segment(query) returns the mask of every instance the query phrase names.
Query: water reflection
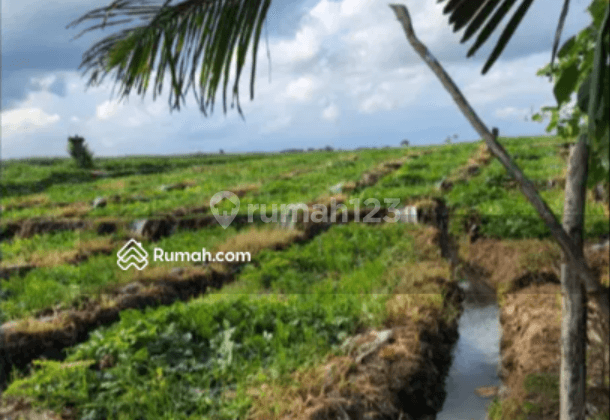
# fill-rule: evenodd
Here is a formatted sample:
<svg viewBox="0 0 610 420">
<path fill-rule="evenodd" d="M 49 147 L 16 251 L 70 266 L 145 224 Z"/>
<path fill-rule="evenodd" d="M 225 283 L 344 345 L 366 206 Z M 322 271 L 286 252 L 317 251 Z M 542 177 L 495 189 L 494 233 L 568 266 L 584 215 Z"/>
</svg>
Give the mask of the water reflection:
<svg viewBox="0 0 610 420">
<path fill-rule="evenodd" d="M 459 338 L 453 353 L 453 362 L 446 383 L 447 396 L 442 410 L 437 416 L 437 420 L 485 420 L 490 398 L 484 398 L 475 394 L 475 389 L 482 386 L 499 386 L 501 381 L 497 375 L 497 368 L 500 360 L 499 349 L 501 330 L 498 317 L 499 307 L 495 301 L 493 293 L 474 291 L 470 284 L 466 283 L 463 288 L 466 292 L 466 299 L 464 303 L 464 311 L 459 321 Z"/>
</svg>

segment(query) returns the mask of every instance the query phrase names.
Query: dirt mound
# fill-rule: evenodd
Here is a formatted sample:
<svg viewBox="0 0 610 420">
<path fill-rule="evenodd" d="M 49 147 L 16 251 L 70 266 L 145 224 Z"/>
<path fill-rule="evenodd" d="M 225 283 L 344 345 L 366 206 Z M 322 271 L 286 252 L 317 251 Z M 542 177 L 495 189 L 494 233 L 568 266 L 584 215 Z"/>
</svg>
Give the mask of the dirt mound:
<svg viewBox="0 0 610 420">
<path fill-rule="evenodd" d="M 501 240 L 482 238 L 473 243 L 462 244 L 460 251 L 460 258 L 464 261 L 468 261 L 471 266 L 485 276 L 490 284 L 495 288 L 500 291 L 514 280 L 522 277 L 530 273 L 551 273 L 558 277 L 560 272 L 561 250 L 557 244 L 549 240 L 528 239 L 524 240 Z"/>
<path fill-rule="evenodd" d="M 533 284 L 520 289 L 516 292 L 505 295 L 505 302 L 502 308 L 500 320 L 503 330 L 501 345 L 501 375 L 510 392 L 507 406 L 517 410 L 502 419 L 512 418 L 526 402 L 536 407 L 537 414 L 532 413 L 536 419 L 555 419 L 559 417 L 558 411 L 559 407 L 558 393 L 561 350 L 561 293 L 560 284 L 547 284 L 538 285 Z M 608 356 L 607 351 L 608 329 L 600 329 L 600 320 L 595 317 L 595 309 L 590 301 L 588 318 L 587 375 L 587 412 L 609 412 L 610 407 L 607 385 L 604 384 L 608 375 Z"/>
<path fill-rule="evenodd" d="M 182 268 L 170 268 L 164 267 L 150 270 L 143 274 L 139 272 L 135 274 L 136 283 L 128 285 L 111 285 L 96 298 L 83 302 L 78 309 L 67 310 L 44 318 L 7 322 L 0 327 L 0 332 L 3 336 L 4 344 L 1 350 L 5 353 L 2 359 L 7 368 L 13 365 L 21 369 L 26 367 L 31 360 L 42 357 L 57 359 L 63 359 L 63 349 L 86 340 L 90 331 L 100 326 L 109 324 L 118 320 L 120 311 L 127 309 L 139 309 L 170 304 L 178 299 L 183 300 L 206 293 L 209 288 L 217 289 L 232 281 L 244 263 L 224 264 L 213 263 L 208 267 L 194 266 Z M 262 230 L 251 229 L 229 239 L 218 247 L 218 252 L 233 249 L 242 249 L 255 255 L 263 249 L 282 250 L 292 244 L 310 240 L 325 229 L 323 224 L 314 224 L 310 231 Z"/>
<path fill-rule="evenodd" d="M 205 292 L 208 287 L 218 287 L 231 280 L 232 276 L 209 271 L 194 272 L 181 275 L 167 275 L 153 280 L 141 279 L 146 286 L 136 291 L 115 292 L 112 301 L 106 303 L 94 301 L 87 302 L 82 310 L 69 310 L 56 316 L 5 323 L 2 327 L 5 342 L 4 346 L 5 356 L 10 364 L 22 369 L 33 359 L 43 357 L 54 359 L 63 359 L 63 348 L 72 346 L 85 340 L 92 329 L 118 321 L 120 311 L 127 309 L 142 309 L 153 306 L 170 304 L 178 299 L 185 299 Z"/>
<path fill-rule="evenodd" d="M 493 155 L 488 147 L 485 143 L 482 143 L 476 151 L 473 156 L 469 158 L 468 162 L 464 165 L 457 168 L 451 172 L 451 174 L 442 180 L 438 186 L 441 191 L 446 192 L 450 191 L 455 184 L 468 181 L 471 178 L 479 174 L 482 168 L 490 164 L 493 158 Z"/>
<path fill-rule="evenodd" d="M 500 322 L 503 328 L 503 334 L 501 342 L 502 362 L 502 375 L 511 389 L 518 388 L 516 381 L 523 378 L 526 373 L 557 371 L 559 365 L 561 328 L 560 286 L 553 284 L 532 285 L 522 289 L 518 292 L 506 295 L 504 304 L 501 311 Z"/>
<path fill-rule="evenodd" d="M 250 392 L 254 402 L 254 408 L 249 417 L 250 420 L 325 420 L 330 419 L 371 420 L 390 420 L 433 419 L 445 400 L 444 381 L 451 363 L 451 349 L 457 339 L 457 318 L 451 316 L 445 320 L 445 316 L 456 309 L 463 298 L 461 290 L 454 284 L 439 278 L 428 280 L 446 289 L 445 298 L 440 310 L 431 309 L 420 303 L 415 311 L 421 316 L 414 318 L 406 315 L 388 318 L 385 326 L 390 329 L 382 331 L 366 331 L 346 341 L 343 346 L 345 355 L 329 356 L 320 366 L 294 374 L 294 379 L 298 387 L 273 387 L 265 385 Z M 280 412 L 270 413 L 269 408 L 279 401 L 283 402 Z"/>
<path fill-rule="evenodd" d="M 44 219 L 34 218 L 32 219 L 26 219 L 20 222 L 9 223 L 3 226 L 1 235 L 2 239 L 9 239 L 12 237 L 17 235 L 23 238 L 28 238 L 37 234 L 41 234 L 63 230 L 77 230 L 89 228 L 89 223 L 83 220 L 73 219 Z"/>
</svg>

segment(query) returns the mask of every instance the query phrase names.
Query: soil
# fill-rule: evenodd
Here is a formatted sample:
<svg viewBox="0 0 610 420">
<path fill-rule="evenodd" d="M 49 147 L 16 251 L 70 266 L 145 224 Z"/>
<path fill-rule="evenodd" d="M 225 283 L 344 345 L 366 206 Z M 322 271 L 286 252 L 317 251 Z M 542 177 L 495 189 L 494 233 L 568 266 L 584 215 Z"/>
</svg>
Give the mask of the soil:
<svg viewBox="0 0 610 420">
<path fill-rule="evenodd" d="M 423 306 L 417 310 L 425 316 L 416 321 L 407 316 L 389 319 L 384 326 L 389 329 L 382 331 L 368 330 L 346 341 L 346 355 L 329 357 L 324 363 L 308 371 L 296 373 L 294 379 L 301 385 L 296 388 L 286 388 L 274 389 L 264 385 L 251 391 L 255 406 L 248 420 L 330 420 L 340 419 L 363 420 L 432 420 L 441 408 L 445 398 L 444 381 L 451 364 L 451 350 L 458 338 L 457 317 L 445 323 L 442 312 L 458 306 L 463 299 L 463 293 L 455 283 L 438 278 L 429 280 L 441 285 L 446 289 L 444 308 L 439 312 L 427 312 Z M 274 401 L 290 401 L 280 413 L 272 413 L 264 407 L 273 406 Z M 389 339 L 368 351 L 364 350 L 377 340 L 383 334 L 388 334 Z"/>
<path fill-rule="evenodd" d="M 558 399 L 547 392 L 527 392 L 524 384 L 525 378 L 534 373 L 557 379 L 560 365 L 561 314 L 561 289 L 559 283 L 559 263 L 561 256 L 559 247 L 550 241 L 532 240 L 499 241 L 490 239 L 482 239 L 472 244 L 466 244 L 459 254 L 466 262 L 459 268 L 470 275 L 486 279 L 499 292 L 501 308 L 500 320 L 503 331 L 501 346 L 502 359 L 500 373 L 509 392 L 503 397 L 503 420 L 516 418 L 525 402 L 536 405 L 537 409 L 532 411 L 526 418 L 543 420 L 558 419 Z M 607 381 L 608 375 L 608 324 L 600 316 L 594 303 L 589 301 L 587 334 L 589 339 L 587 368 L 588 378 L 587 399 L 589 412 L 609 413 L 610 405 Z M 588 262 L 603 284 L 608 285 L 609 258 L 607 249 L 593 251 L 587 243 L 586 254 Z"/>
</svg>

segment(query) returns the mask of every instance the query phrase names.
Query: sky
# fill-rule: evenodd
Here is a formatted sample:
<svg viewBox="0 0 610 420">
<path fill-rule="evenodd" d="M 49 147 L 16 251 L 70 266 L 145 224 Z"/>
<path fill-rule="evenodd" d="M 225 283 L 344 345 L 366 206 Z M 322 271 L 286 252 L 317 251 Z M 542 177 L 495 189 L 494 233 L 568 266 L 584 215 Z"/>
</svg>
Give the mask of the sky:
<svg viewBox="0 0 610 420">
<path fill-rule="evenodd" d="M 458 135 L 458 141 L 474 141 L 479 137 L 431 71 L 407 42 L 403 29 L 386 2 L 366 0 L 273 0 L 267 18 L 269 61 L 264 37 L 258 50 L 254 101 L 249 98 L 250 60 L 246 64 L 240 83 L 240 100 L 245 120 L 234 109 L 222 110 L 222 96 L 218 95 L 213 114 L 206 117 L 200 112 L 192 92 L 187 93 L 186 106 L 170 112 L 168 82 L 164 82 L 162 93 L 153 101 L 151 88 L 142 99 L 135 91 L 125 100 L 111 94 L 114 83 L 112 74 L 99 86 L 86 88 L 89 75 L 78 69 L 85 51 L 115 29 L 97 30 L 76 40 L 71 39 L 96 21 L 86 22 L 75 28 L 65 29 L 69 23 L 93 9 L 111 4 L 110 0 L 63 0 L 59 2 L 41 2 L 37 0 L 2 0 L 1 5 L 1 155 L 2 159 L 47 156 L 67 156 L 67 136 L 82 135 L 95 156 L 170 154 L 263 151 L 330 146 L 340 148 L 396 146 L 406 138 L 413 145 L 442 144 L 448 136 Z M 500 58 L 485 76 L 480 71 L 501 31 L 497 32 L 473 58 L 465 58 L 471 42 L 460 44 L 461 32 L 453 33 L 442 13 L 443 5 L 433 0 L 403 0 L 411 15 L 417 36 L 446 69 L 488 128 L 498 127 L 501 136 L 544 135 L 546 123 L 526 121 L 526 117 L 546 105 L 555 105 L 550 79 L 536 75 L 536 71 L 550 61 L 551 49 L 560 10 L 557 0 L 536 0 Z M 572 1 L 561 40 L 569 38 L 590 23 L 585 0 Z"/>
</svg>

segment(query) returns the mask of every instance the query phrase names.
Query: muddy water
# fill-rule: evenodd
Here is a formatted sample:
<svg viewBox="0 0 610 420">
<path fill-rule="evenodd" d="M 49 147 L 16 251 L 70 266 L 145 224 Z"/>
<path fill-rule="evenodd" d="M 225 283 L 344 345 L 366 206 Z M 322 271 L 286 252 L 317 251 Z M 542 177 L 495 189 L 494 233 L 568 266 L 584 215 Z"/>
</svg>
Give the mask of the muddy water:
<svg viewBox="0 0 610 420">
<path fill-rule="evenodd" d="M 446 381 L 447 396 L 442 409 L 437 416 L 437 420 L 482 420 L 486 418 L 487 408 L 492 399 L 479 396 L 475 393 L 475 389 L 482 386 L 498 386 L 502 383 L 497 375 L 497 368 L 500 361 L 499 344 L 500 346 L 501 330 L 498 315 L 499 308 L 495 299 L 495 293 L 491 290 L 482 285 L 474 285 L 466 281 L 460 285 L 466 293 L 466 298 L 464 302 L 464 311 L 460 318 L 458 327 L 459 337 L 454 349 L 452 365 Z"/>
</svg>

